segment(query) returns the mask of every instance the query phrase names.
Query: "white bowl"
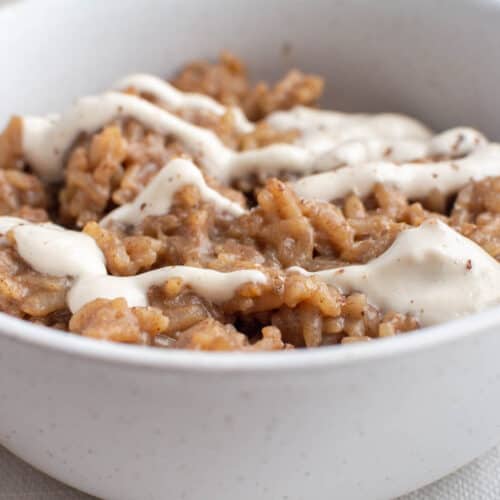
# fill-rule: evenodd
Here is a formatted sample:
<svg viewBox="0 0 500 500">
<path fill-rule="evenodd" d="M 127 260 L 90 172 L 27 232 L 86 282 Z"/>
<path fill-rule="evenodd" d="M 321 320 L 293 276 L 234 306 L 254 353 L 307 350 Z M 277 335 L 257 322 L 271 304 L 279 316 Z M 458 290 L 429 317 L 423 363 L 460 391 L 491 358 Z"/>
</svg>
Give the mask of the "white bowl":
<svg viewBox="0 0 500 500">
<path fill-rule="evenodd" d="M 394 339 L 359 345 L 270 354 L 209 354 L 111 345 L 57 332 L 0 315 L 0 442 L 39 469 L 75 487 L 107 499 L 272 500 L 385 499 L 425 485 L 475 457 L 497 442 L 500 431 L 500 310 L 495 310 Z M 237 2 L 233 0 L 200 1 L 132 0 L 97 2 L 35 0 L 9 4 L 0 10 L 0 120 L 14 112 L 42 112 L 62 109 L 74 97 L 103 89 L 118 77 L 137 70 L 166 74 L 193 57 L 215 55 L 221 48 L 230 48 L 247 60 L 257 75 L 273 78 L 290 66 L 317 71 L 329 78 L 327 101 L 338 108 L 360 110 L 390 110 L 408 112 L 440 128 L 453 125 L 471 125 L 500 137 L 500 115 L 495 104 L 499 99 L 500 66 L 492 60 L 500 44 L 500 3 L 487 1 L 417 2 L 269 1 Z M 281 50 L 286 43 L 291 44 L 291 52 Z"/>
</svg>

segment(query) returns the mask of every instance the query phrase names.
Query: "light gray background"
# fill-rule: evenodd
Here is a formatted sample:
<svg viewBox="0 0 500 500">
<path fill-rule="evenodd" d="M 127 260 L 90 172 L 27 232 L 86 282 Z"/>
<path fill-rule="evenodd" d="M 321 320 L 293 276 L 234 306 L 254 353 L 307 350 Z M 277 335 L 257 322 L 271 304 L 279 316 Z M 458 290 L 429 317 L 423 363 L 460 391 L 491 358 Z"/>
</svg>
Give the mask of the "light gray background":
<svg viewBox="0 0 500 500">
<path fill-rule="evenodd" d="M 399 499 L 400 500 L 496 500 L 500 499 L 500 449 L 497 447 L 479 459 L 461 469 L 455 473 L 425 488 Z M 0 500 L 91 500 L 91 497 L 67 487 L 35 470 L 8 452 L 0 446 Z"/>
</svg>

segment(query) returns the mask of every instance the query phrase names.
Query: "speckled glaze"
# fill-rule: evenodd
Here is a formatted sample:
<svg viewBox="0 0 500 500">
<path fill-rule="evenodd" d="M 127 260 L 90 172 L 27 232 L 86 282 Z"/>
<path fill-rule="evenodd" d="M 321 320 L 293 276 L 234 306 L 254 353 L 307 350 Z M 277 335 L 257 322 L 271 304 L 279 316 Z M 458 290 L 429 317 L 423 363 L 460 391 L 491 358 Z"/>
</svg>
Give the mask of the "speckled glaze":
<svg viewBox="0 0 500 500">
<path fill-rule="evenodd" d="M 267 500 L 385 500 L 428 483 L 479 455 L 498 440 L 500 416 L 500 310 L 496 309 L 412 334 L 362 345 L 275 354 L 213 354 L 172 352 L 99 343 L 39 327 L 0 315 L 0 442 L 39 469 L 77 488 L 106 499 Z M 5 69 L 0 80 L 0 122 L 12 112 L 40 113 L 63 109 L 73 98 L 103 90 L 119 77 L 135 71 L 165 74 L 192 57 L 211 55 L 227 46 L 247 59 L 255 73 L 272 79 L 290 65 L 321 73 L 330 80 L 325 100 L 339 109 L 404 112 L 424 120 L 439 131 L 458 124 L 476 127 L 493 139 L 500 139 L 500 115 L 497 109 L 500 66 L 491 63 L 490 55 L 500 47 L 500 3 L 487 1 L 411 2 L 259 0 L 253 2 L 142 0 L 79 2 L 75 0 L 31 0 L 9 3 L 0 10 L 0 66 Z"/>
</svg>

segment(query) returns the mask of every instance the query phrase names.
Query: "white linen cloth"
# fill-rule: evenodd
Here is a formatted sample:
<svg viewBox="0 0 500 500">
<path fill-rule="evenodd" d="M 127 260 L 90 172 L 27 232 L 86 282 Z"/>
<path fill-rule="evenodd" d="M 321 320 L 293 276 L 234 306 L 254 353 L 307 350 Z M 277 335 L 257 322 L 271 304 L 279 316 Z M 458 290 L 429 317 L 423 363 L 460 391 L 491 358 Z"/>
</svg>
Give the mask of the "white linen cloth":
<svg viewBox="0 0 500 500">
<path fill-rule="evenodd" d="M 400 498 L 399 500 L 496 500 L 500 499 L 500 445 L 475 461 L 456 472 L 430 485 L 415 492 Z M 93 500 L 90 496 L 76 491 L 58 482 L 35 470 L 0 446 L 0 500 Z"/>
</svg>

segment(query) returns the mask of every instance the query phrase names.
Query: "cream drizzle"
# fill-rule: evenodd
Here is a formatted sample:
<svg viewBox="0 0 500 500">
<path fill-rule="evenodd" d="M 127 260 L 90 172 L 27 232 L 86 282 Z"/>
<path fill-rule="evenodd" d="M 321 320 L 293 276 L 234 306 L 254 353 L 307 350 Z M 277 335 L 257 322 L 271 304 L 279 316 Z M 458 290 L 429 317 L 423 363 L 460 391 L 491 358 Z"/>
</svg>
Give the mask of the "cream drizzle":
<svg viewBox="0 0 500 500">
<path fill-rule="evenodd" d="M 227 181 L 259 170 L 270 174 L 285 169 L 297 172 L 308 171 L 313 168 L 314 156 L 309 152 L 298 146 L 286 144 L 278 144 L 251 151 L 236 152 L 226 147 L 212 131 L 194 125 L 139 97 L 115 92 L 109 92 L 100 96 L 81 98 L 64 116 L 48 118 L 28 117 L 23 118 L 23 148 L 26 160 L 38 174 L 48 180 L 54 181 L 60 179 L 63 174 L 62 163 L 65 153 L 80 134 L 93 132 L 115 120 L 130 117 L 135 119 L 150 129 L 164 135 L 171 135 L 183 143 L 193 156 L 197 157 L 209 175 L 223 181 Z"/>
<path fill-rule="evenodd" d="M 98 96 L 80 98 L 63 116 L 47 118 L 27 117 L 23 118 L 23 149 L 27 161 L 38 174 L 49 180 L 57 180 L 61 178 L 63 157 L 77 137 L 83 133 L 89 134 L 116 120 L 131 117 L 158 133 L 174 136 L 186 145 L 194 155 L 201 155 L 204 163 L 217 165 L 219 161 L 226 164 L 230 153 L 211 131 L 195 126 L 168 112 L 138 97 L 115 92 L 111 92 Z"/>
<path fill-rule="evenodd" d="M 480 180 L 490 176 L 500 176 L 500 144 L 490 143 L 479 147 L 467 157 L 453 161 L 441 161 L 413 164 L 409 163 L 399 165 L 389 162 L 375 162 L 358 165 L 350 165 L 328 172 L 307 176 L 291 184 L 294 190 L 302 198 L 327 201 L 342 198 L 351 193 L 364 197 L 370 193 L 376 183 L 384 183 L 395 187 L 412 200 L 422 198 L 429 194 L 432 189 L 436 189 L 446 195 L 454 193 L 471 180 Z"/>
<path fill-rule="evenodd" d="M 298 272 L 308 275 L 314 275 L 329 284 L 338 287 L 344 294 L 356 291 L 363 292 L 372 304 L 384 310 L 392 310 L 413 314 L 424 327 L 430 325 L 454 319 L 467 314 L 479 311 L 500 303 L 500 265 L 478 245 L 461 235 L 439 220 L 428 220 L 419 227 L 402 231 L 388 250 L 378 257 L 363 265 L 356 265 L 310 273 L 298 267 L 290 268 L 289 272 Z"/>
<path fill-rule="evenodd" d="M 439 220 L 430 220 L 415 228 L 402 231 L 389 249 L 377 258 L 364 265 L 356 265 L 310 273 L 300 268 L 290 268 L 287 272 L 298 272 L 308 275 L 315 275 L 329 284 L 336 286 L 344 293 L 360 291 L 366 294 L 370 302 L 383 310 L 391 309 L 414 314 L 424 327 L 484 309 L 500 302 L 500 265 L 475 243 L 461 235 Z M 70 311 L 75 312 L 88 302 L 98 298 L 125 298 L 130 307 L 148 305 L 147 292 L 151 286 L 160 285 L 170 278 L 179 277 L 199 295 L 215 303 L 220 303 L 229 300 L 240 286 L 246 283 L 266 283 L 267 277 L 259 270 L 240 270 L 228 273 L 185 266 L 171 266 L 129 277 L 107 276 L 103 255 L 92 238 L 83 233 L 66 230 L 53 224 L 37 224 L 11 217 L 0 217 L 0 232 L 4 234 L 11 229 L 20 255 L 35 271 L 54 276 L 68 276 L 74 279 L 66 297 Z"/>
<path fill-rule="evenodd" d="M 431 137 L 430 131 L 422 124 L 413 118 L 398 114 L 384 113 L 375 115 L 361 114 L 350 114 L 331 111 L 319 110 L 298 106 L 291 110 L 272 113 L 266 120 L 277 130 L 297 130 L 301 132 L 296 144 L 314 153 L 323 153 L 352 142 L 368 148 L 372 155 L 377 151 L 376 159 L 385 158 L 408 160 L 421 157 L 421 151 Z M 115 84 L 112 88 L 123 91 L 128 88 L 133 88 L 138 91 L 153 96 L 159 104 L 176 111 L 189 111 L 206 112 L 221 116 L 230 110 L 235 118 L 237 130 L 244 133 L 252 132 L 255 128 L 255 124 L 248 120 L 242 110 L 237 107 L 226 107 L 215 100 L 203 94 L 182 92 L 161 78 L 147 74 L 134 74 L 126 77 Z M 386 153 L 390 149 L 397 149 L 398 154 Z"/>
<path fill-rule="evenodd" d="M 54 276 L 66 276 L 77 277 L 83 274 L 106 274 L 105 260 L 101 251 L 93 239 L 85 233 L 67 230 L 60 226 L 50 223 L 33 223 L 17 217 L 1 216 L 0 221 L 0 234 L 4 235 L 12 229 L 18 254 L 36 271 Z"/>
<path fill-rule="evenodd" d="M 198 188 L 202 201 L 213 203 L 217 210 L 235 216 L 239 216 L 246 212 L 242 206 L 228 199 L 207 185 L 200 171 L 191 161 L 184 159 L 174 159 L 167 164 L 138 195 L 133 202 L 118 207 L 101 220 L 100 224 L 104 226 L 113 221 L 129 224 L 137 224 L 147 216 L 154 215 L 160 215 L 168 213 L 174 198 L 175 193 L 180 189 L 188 185 L 193 185 Z"/>
<path fill-rule="evenodd" d="M 13 232 L 18 253 L 35 271 L 54 276 L 70 276 L 74 278 L 84 275 L 97 275 L 106 273 L 105 261 L 101 251 L 93 239 L 85 233 L 67 230 L 54 224 L 21 224 L 13 228 Z"/>
<path fill-rule="evenodd" d="M 454 158 L 458 158 L 472 153 L 476 150 L 486 145 L 488 141 L 485 136 L 478 131 L 468 127 L 455 127 L 435 136 L 429 141 L 428 155 L 437 155 L 448 156 Z"/>
<path fill-rule="evenodd" d="M 415 119 L 401 114 L 385 113 L 371 115 L 367 114 L 352 114 L 321 110 L 297 106 L 291 110 L 272 113 L 267 119 L 268 123 L 279 131 L 296 130 L 302 133 L 294 143 L 320 156 L 319 163 L 314 169 L 321 170 L 344 164 L 353 164 L 381 159 L 392 160 L 397 162 L 417 159 L 432 155 L 462 156 L 469 153 L 480 143 L 486 143 L 484 136 L 474 129 L 463 127 L 450 130 L 433 138 L 430 130 Z M 134 74 L 124 78 L 113 86 L 117 90 L 124 90 L 131 87 L 140 92 L 150 94 L 161 104 L 175 110 L 190 110 L 213 113 L 220 116 L 231 110 L 235 118 L 237 130 L 246 133 L 253 131 L 255 127 L 238 107 L 225 107 L 215 100 L 202 94 L 181 92 L 164 80 L 150 74 Z"/>
<path fill-rule="evenodd" d="M 147 292 L 151 286 L 163 284 L 168 278 L 179 277 L 199 295 L 215 303 L 223 302 L 232 298 L 238 288 L 246 283 L 264 283 L 268 280 L 265 274 L 257 270 L 250 269 L 224 273 L 212 270 L 183 266 L 170 266 L 129 277 L 117 277 L 107 275 L 104 256 L 92 238 L 84 233 L 67 230 L 54 224 L 37 224 L 13 217 L 0 217 L 0 233 L 4 234 L 12 229 L 18 254 L 36 271 L 53 276 L 70 276 L 73 281 L 66 298 L 70 310 L 74 313 L 88 302 L 98 298 L 111 298 L 125 297 L 130 307 L 148 305 Z"/>
<path fill-rule="evenodd" d="M 458 127 L 443 132 L 427 140 L 407 139 L 390 140 L 377 138 L 365 139 L 354 139 L 341 142 L 331 149 L 320 155 L 316 162 L 315 170 L 322 171 L 336 168 L 347 165 L 356 165 L 379 160 L 390 161 L 398 163 L 413 161 L 434 156 L 444 156 L 452 158 L 457 158 L 467 155 L 488 142 L 486 138 L 477 130 L 465 127 Z"/>
<path fill-rule="evenodd" d="M 266 120 L 272 127 L 278 130 L 297 130 L 301 132 L 300 136 L 296 143 L 317 154 L 324 153 L 347 141 L 360 141 L 374 139 L 387 141 L 387 145 L 402 140 L 428 141 L 432 136 L 430 130 L 422 124 L 413 118 L 398 114 L 385 113 L 372 115 L 366 114 L 351 114 L 297 106 L 291 110 L 272 113 Z"/>
<path fill-rule="evenodd" d="M 352 164 L 383 159 L 399 162 L 418 159 L 433 155 L 442 155 L 457 157 L 468 154 L 479 145 L 487 142 L 485 137 L 478 131 L 465 127 L 455 128 L 433 137 L 429 129 L 415 119 L 404 115 L 392 113 L 371 114 L 352 114 L 314 109 L 301 106 L 297 106 L 291 110 L 274 112 L 267 119 L 268 123 L 279 131 L 296 130 L 302 133 L 294 143 L 320 156 L 316 169 L 321 170 L 344 164 Z M 253 131 L 255 127 L 238 107 L 225 107 L 215 100 L 202 94 L 181 92 L 164 80 L 152 75 L 144 74 L 133 74 L 115 84 L 114 89 L 123 90 L 131 87 L 141 92 L 151 94 L 159 103 L 176 110 L 190 110 L 213 113 L 220 116 L 231 110 L 236 120 L 236 128 L 245 133 Z"/>
<path fill-rule="evenodd" d="M 275 144 L 255 150 L 239 152 L 227 148 L 212 131 L 192 124 L 167 111 L 136 96 L 115 92 L 109 92 L 99 96 L 85 97 L 77 101 L 74 106 L 61 116 L 23 117 L 23 149 L 26 160 L 37 173 L 49 181 L 55 181 L 63 177 L 63 157 L 79 135 L 83 133 L 89 134 L 118 119 L 133 118 L 152 130 L 164 135 L 171 135 L 184 144 L 187 149 L 203 166 L 208 174 L 222 181 L 228 182 L 236 178 L 259 172 L 271 175 L 283 170 L 304 174 L 314 171 L 329 169 L 345 162 L 351 163 L 377 158 L 381 155 L 388 157 L 387 150 L 394 151 L 394 159 L 413 159 L 429 151 L 429 132 L 421 125 L 407 117 L 396 115 L 349 115 L 333 112 L 301 109 L 278 113 L 269 118 L 270 122 L 290 126 L 295 125 L 296 113 L 306 120 L 302 136 L 296 144 Z M 335 127 L 327 125 L 328 134 L 317 128 L 319 119 L 334 123 Z M 286 116 L 295 117 L 290 123 L 285 120 Z M 339 136 L 335 138 L 334 131 L 338 131 Z"/>
<path fill-rule="evenodd" d="M 116 83 L 113 88 L 117 90 L 125 90 L 128 88 L 133 88 L 141 93 L 146 93 L 152 96 L 161 104 L 169 108 L 174 110 L 206 112 L 221 116 L 228 112 L 232 113 L 235 120 L 236 129 L 244 133 L 252 132 L 255 128 L 254 124 L 248 120 L 240 108 L 236 107 L 226 107 L 215 100 L 203 94 L 182 92 L 164 80 L 155 76 L 147 74 L 134 74 L 126 77 Z"/>
<path fill-rule="evenodd" d="M 144 306 L 148 305 L 147 292 L 151 286 L 160 285 L 170 278 L 180 278 L 197 294 L 215 303 L 222 303 L 231 299 L 239 287 L 246 283 L 255 283 L 262 284 L 268 280 L 262 272 L 255 270 L 240 270 L 224 273 L 208 269 L 203 269 L 186 266 L 170 266 L 129 277 L 104 276 L 92 277 L 84 277 L 78 280 L 68 293 L 68 304 L 71 311 L 76 311 L 89 302 L 97 298 L 105 298 L 112 299 L 122 297 L 126 299 L 129 306 Z"/>
</svg>

